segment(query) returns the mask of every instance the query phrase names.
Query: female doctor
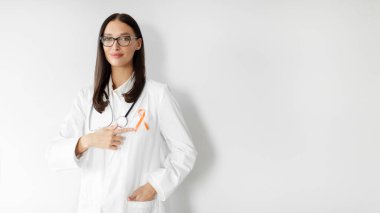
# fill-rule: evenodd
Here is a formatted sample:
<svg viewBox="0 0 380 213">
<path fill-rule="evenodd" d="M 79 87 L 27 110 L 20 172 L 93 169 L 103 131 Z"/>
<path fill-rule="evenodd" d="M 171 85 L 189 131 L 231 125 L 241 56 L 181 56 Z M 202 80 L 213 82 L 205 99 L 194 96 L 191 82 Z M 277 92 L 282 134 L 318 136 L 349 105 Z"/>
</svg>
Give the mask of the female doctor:
<svg viewBox="0 0 380 213">
<path fill-rule="evenodd" d="M 192 169 L 197 156 L 197 152 L 193 144 L 192 139 L 178 104 L 167 85 L 145 78 L 144 44 L 142 34 L 136 21 L 129 15 L 115 13 L 108 17 L 100 27 L 94 84 L 82 89 L 77 96 L 69 112 L 65 118 L 58 135 L 53 140 L 47 150 L 47 159 L 49 166 L 55 170 L 75 168 L 80 168 L 82 175 L 77 213 L 169 213 L 168 199 L 171 195 Z"/>
</svg>

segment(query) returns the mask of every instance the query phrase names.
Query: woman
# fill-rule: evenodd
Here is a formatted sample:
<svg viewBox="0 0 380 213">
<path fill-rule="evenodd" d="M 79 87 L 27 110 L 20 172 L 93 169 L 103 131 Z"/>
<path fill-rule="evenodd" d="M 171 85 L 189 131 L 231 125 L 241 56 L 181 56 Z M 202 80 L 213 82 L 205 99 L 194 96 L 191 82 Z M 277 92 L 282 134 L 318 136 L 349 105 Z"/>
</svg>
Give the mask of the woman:
<svg viewBox="0 0 380 213">
<path fill-rule="evenodd" d="M 78 213 L 126 213 L 143 212 L 168 213 L 167 200 L 192 169 L 196 159 L 197 153 L 192 141 L 190 134 L 178 105 L 167 85 L 145 78 L 144 44 L 142 34 L 136 21 L 129 15 L 116 13 L 108 17 L 102 25 L 100 30 L 94 84 L 81 90 L 76 99 L 60 130 L 60 134 L 53 140 L 47 152 L 47 158 L 50 166 L 56 170 L 75 168 L 80 168 L 82 172 L 82 179 L 78 207 Z"/>
</svg>

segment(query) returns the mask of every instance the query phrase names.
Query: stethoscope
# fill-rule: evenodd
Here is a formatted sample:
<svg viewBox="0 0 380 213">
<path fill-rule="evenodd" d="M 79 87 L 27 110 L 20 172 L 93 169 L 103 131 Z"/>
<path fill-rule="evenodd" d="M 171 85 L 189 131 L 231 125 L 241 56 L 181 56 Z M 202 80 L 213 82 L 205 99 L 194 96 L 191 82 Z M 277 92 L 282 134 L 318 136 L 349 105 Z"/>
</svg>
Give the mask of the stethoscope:
<svg viewBox="0 0 380 213">
<path fill-rule="evenodd" d="M 128 122 L 128 116 L 138 99 L 134 102 L 133 103 L 127 112 L 124 116 L 120 116 L 120 117 L 116 119 L 116 124 L 120 127 L 122 128 L 127 126 Z M 114 112 L 110 102 L 109 99 L 108 95 L 109 93 L 110 94 L 109 86 L 107 84 L 108 94 L 105 95 L 107 100 L 108 105 L 110 108 L 112 113 L 112 117 L 111 122 L 107 125 L 105 126 L 110 126 L 114 121 Z M 96 129 L 92 129 L 91 122 L 92 115 L 94 107 L 92 103 L 91 107 L 88 122 L 89 120 L 89 130 L 93 132 Z"/>
</svg>

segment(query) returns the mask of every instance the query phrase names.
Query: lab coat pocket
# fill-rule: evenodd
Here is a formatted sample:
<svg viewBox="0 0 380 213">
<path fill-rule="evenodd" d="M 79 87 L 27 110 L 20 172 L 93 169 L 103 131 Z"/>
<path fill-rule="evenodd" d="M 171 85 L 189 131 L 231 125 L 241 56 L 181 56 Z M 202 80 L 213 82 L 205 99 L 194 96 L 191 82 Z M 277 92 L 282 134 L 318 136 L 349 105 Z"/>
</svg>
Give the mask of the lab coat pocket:
<svg viewBox="0 0 380 213">
<path fill-rule="evenodd" d="M 126 204 L 126 209 L 125 213 L 153 213 L 155 212 L 156 200 L 151 200 L 153 201 L 127 201 Z"/>
</svg>

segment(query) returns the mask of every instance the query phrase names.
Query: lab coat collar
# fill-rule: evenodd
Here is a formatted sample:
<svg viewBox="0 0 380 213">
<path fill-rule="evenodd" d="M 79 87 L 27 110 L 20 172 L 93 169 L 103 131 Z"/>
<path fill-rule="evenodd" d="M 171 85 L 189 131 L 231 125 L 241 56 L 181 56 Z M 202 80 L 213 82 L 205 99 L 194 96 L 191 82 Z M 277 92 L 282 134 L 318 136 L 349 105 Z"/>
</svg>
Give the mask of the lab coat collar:
<svg viewBox="0 0 380 213">
<path fill-rule="evenodd" d="M 113 89 L 113 84 L 111 75 L 110 77 L 108 85 L 110 92 L 112 92 L 116 95 L 120 97 L 122 97 L 124 93 L 126 93 L 131 89 L 133 85 L 135 80 L 134 72 L 133 70 L 132 74 L 126 82 L 125 82 L 120 86 L 114 90 Z M 108 94 L 108 91 L 107 92 Z"/>
</svg>

